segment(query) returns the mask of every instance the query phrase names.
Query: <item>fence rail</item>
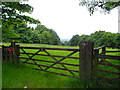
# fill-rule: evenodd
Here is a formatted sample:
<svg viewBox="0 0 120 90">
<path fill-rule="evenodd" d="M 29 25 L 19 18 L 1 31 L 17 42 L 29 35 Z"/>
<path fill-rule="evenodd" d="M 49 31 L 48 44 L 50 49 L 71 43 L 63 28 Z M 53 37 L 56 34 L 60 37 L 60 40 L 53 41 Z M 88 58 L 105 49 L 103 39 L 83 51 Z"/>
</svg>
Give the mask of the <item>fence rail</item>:
<svg viewBox="0 0 120 90">
<path fill-rule="evenodd" d="M 107 70 L 97 69 L 98 71 L 105 72 L 117 75 L 120 75 L 120 73 L 118 72 L 109 71 Z"/>
<path fill-rule="evenodd" d="M 56 63 L 55 61 L 51 61 L 38 59 L 30 59 L 32 60 L 45 62 Z M 75 66 L 79 66 L 79 64 L 75 64 L 65 63 L 59 62 L 57 63 L 66 65 Z M 30 58 L 20 57 L 22 59 L 28 59 Z"/>
<path fill-rule="evenodd" d="M 120 70 L 120 65 L 116 65 L 112 64 L 109 62 L 106 63 L 102 62 L 98 62 L 99 65 L 103 65 L 116 68 L 116 69 Z"/>
<path fill-rule="evenodd" d="M 63 57 L 64 59 L 65 57 L 65 56 L 54 55 L 51 55 L 51 57 L 61 57 L 62 58 Z M 20 52 L 20 54 L 28 54 L 33 55 L 35 53 L 26 53 Z M 67 57 L 66 58 L 76 59 L 79 59 L 79 57 Z M 48 56 L 50 55 L 42 54 L 36 54 L 35 55 L 44 56 Z"/>
<path fill-rule="evenodd" d="M 41 66 L 51 68 L 63 70 L 71 71 L 76 72 L 80 72 L 77 70 L 73 70 L 62 68 L 50 66 L 39 64 L 32 63 L 28 62 L 21 61 L 21 62 L 29 64 Z M 45 71 L 47 70 L 42 70 Z"/>
<path fill-rule="evenodd" d="M 104 48 L 106 46 L 99 46 L 101 47 L 94 48 L 94 50 L 98 50 Z"/>
<path fill-rule="evenodd" d="M 120 60 L 120 56 L 112 55 L 108 55 L 100 54 L 96 56 L 97 58 L 110 59 Z"/>
<path fill-rule="evenodd" d="M 28 49 L 41 49 L 41 51 L 44 51 L 45 49 L 48 50 L 58 50 L 71 51 L 79 51 L 79 49 L 71 49 L 67 48 L 69 49 L 63 48 L 51 48 L 39 47 L 21 47 L 19 48 Z"/>
</svg>

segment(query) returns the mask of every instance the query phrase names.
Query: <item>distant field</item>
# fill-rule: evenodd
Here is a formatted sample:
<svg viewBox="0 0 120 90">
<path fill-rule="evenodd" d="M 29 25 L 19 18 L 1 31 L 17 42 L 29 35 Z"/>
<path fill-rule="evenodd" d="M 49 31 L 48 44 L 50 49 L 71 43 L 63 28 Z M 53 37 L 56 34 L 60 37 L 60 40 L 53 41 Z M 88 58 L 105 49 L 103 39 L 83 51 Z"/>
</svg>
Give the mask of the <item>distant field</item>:
<svg viewBox="0 0 120 90">
<path fill-rule="evenodd" d="M 82 88 L 86 86 L 79 85 L 79 83 L 76 79 L 63 76 L 53 74 L 41 71 L 34 70 L 30 69 L 24 68 L 24 66 L 28 66 L 38 68 L 38 67 L 32 65 L 22 64 L 21 65 L 6 63 L 8 62 L 3 62 L 3 87 L 5 88 L 12 87 L 10 88 L 15 88 L 17 87 L 22 88 L 26 86 L 29 88 L 78 88 L 76 87 Z M 52 45 L 33 44 L 20 44 L 20 46 L 31 47 L 42 47 L 59 48 L 80 48 L 78 47 L 60 46 Z M 47 50 L 50 54 L 55 55 L 60 55 L 65 56 L 69 54 L 71 52 L 69 51 L 65 51 L 51 50 Z M 39 56 L 37 55 L 32 58 L 34 59 L 38 59 L 54 61 L 51 57 L 45 56 Z M 79 64 L 79 60 L 75 59 L 64 59 L 66 60 L 62 61 L 64 63 Z M 101 65 L 98 67 L 100 68 L 116 72 L 118 72 L 119 71 L 114 68 L 109 67 Z M 70 74 L 68 71 L 58 70 L 50 68 L 49 71 L 53 71 L 67 74 L 71 75 Z M 115 77 L 118 75 L 114 75 L 107 73 L 103 73 L 99 72 L 98 74 L 106 76 Z M 67 67 L 67 68 L 75 70 L 79 70 L 79 67 L 73 66 L 64 65 Z M 111 59 L 107 60 L 117 65 L 120 65 L 120 61 L 118 60 L 109 60 Z M 39 50 L 25 49 L 23 49 L 27 52 L 34 53 Z M 45 65 L 51 65 L 51 63 L 49 63 L 37 61 L 37 63 Z M 120 55 L 120 53 L 106 53 L 109 55 Z M 57 64 L 54 66 L 57 67 L 64 68 L 61 65 Z M 77 53 L 72 56 L 76 57 L 79 57 L 79 53 Z M 22 57 L 28 57 L 27 55 L 21 54 Z M 107 48 L 107 50 L 119 50 L 117 49 L 113 49 Z M 45 52 L 41 52 L 38 54 L 46 54 Z M 4 45 L 11 45 L 8 43 L 4 43 Z M 62 59 L 57 57 L 56 59 L 58 60 Z M 21 59 L 21 61 L 25 61 L 25 59 Z M 75 73 L 75 75 L 79 75 L 79 73 Z M 34 62 L 31 60 L 27 61 L 30 62 Z M 43 68 L 45 68 L 44 66 Z M 14 75 L 14 79 L 13 77 Z M 22 50 L 21 51 L 22 53 Z"/>
<path fill-rule="evenodd" d="M 64 46 L 52 45 L 40 44 L 31 44 L 21 43 L 15 43 L 18 45 L 19 44 L 20 46 L 29 47 L 45 47 L 58 48 L 80 48 L 77 46 Z M 9 45 L 11 44 L 9 43 L 0 43 L 0 45 L 10 46 Z"/>
</svg>

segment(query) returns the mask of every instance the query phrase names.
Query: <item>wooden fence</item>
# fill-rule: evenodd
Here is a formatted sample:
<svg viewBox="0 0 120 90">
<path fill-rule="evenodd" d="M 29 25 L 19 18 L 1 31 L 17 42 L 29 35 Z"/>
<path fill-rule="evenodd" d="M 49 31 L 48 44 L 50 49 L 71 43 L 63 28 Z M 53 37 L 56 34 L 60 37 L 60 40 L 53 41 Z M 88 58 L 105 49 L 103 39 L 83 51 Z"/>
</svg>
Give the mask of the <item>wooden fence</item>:
<svg viewBox="0 0 120 90">
<path fill-rule="evenodd" d="M 48 72 L 65 76 L 72 76 L 76 77 L 76 75 L 75 73 L 79 73 L 77 75 L 82 79 L 87 79 L 91 80 L 95 78 L 100 79 L 104 78 L 106 80 L 115 80 L 119 81 L 120 77 L 120 64 L 116 65 L 111 63 L 108 59 L 116 60 L 120 61 L 120 55 L 108 55 L 108 53 L 120 52 L 120 50 L 119 49 L 115 51 L 109 51 L 106 49 L 111 47 L 107 47 L 101 46 L 103 47 L 94 48 L 94 42 L 88 41 L 82 41 L 80 44 L 80 48 L 78 49 L 74 49 L 56 48 L 52 48 L 34 47 L 19 47 L 19 45 L 14 45 L 14 44 L 8 47 L 4 46 L 2 46 L 3 54 L 3 59 L 5 60 L 9 60 L 16 61 L 16 60 L 23 63 L 29 64 L 35 66 L 37 66 L 37 68 L 30 67 L 37 70 L 41 70 L 47 72 Z M 54 55 L 49 52 L 49 50 L 56 51 L 66 51 L 71 52 L 67 55 Z M 113 67 L 118 70 L 118 72 L 110 71 L 102 69 L 99 68 L 100 65 L 108 66 L 109 67 Z M 105 76 L 107 77 L 101 75 L 97 75 L 98 70 L 100 72 L 106 72 L 111 74 L 118 75 L 118 77 L 111 77 Z M 78 60 L 78 64 L 68 63 L 62 62 L 66 60 L 64 59 L 74 59 Z M 64 73 L 60 73 L 53 71 L 49 71 L 50 68 L 57 69 L 67 71 L 70 73 L 68 74 Z M 47 60 L 43 60 L 40 58 L 33 58 L 37 56 L 38 57 L 47 56 L 45 57 L 50 57 L 54 60 L 53 61 L 46 59 Z M 73 70 L 68 68 L 66 65 L 70 66 L 74 66 L 80 68 L 77 70 Z M 38 62 L 42 62 L 53 63 L 48 65 L 44 65 L 41 63 Z M 77 57 L 73 56 L 71 56 L 75 54 L 77 53 L 80 55 Z M 28 53 L 27 50 L 36 50 L 34 53 L 29 51 Z M 9 48 L 14 48 L 14 51 L 10 51 Z M 56 67 L 57 64 L 61 65 L 63 67 Z M 59 60 L 55 58 L 60 58 Z M 33 62 L 28 62 L 31 60 Z M 115 46 L 114 48 L 116 48 Z M 43 53 L 40 53 L 41 52 Z M 22 60 L 23 59 L 25 60 Z"/>
<path fill-rule="evenodd" d="M 2 59 L 5 61 L 18 62 L 19 60 L 20 53 L 19 46 L 20 45 L 13 45 L 11 44 L 10 46 L 6 46 L 2 45 Z"/>
<path fill-rule="evenodd" d="M 120 81 L 120 52 L 119 47 L 107 47 L 101 46 L 103 47 L 95 48 L 94 51 L 94 69 L 93 67 L 95 75 L 98 80 L 102 81 L 102 82 L 106 81 L 110 82 L 108 81 L 112 82 L 113 81 L 118 83 L 119 85 Z M 115 48 L 118 50 L 111 51 L 106 49 L 108 48 Z M 118 51 L 118 55 L 108 55 L 112 53 L 117 53 Z M 102 68 L 102 69 L 99 67 L 100 65 L 104 66 L 105 67 L 107 68 Z M 104 73 L 108 73 L 106 77 L 106 75 L 102 75 L 102 71 Z M 110 77 L 110 73 L 112 75 L 116 75 L 114 77 Z M 97 72 L 101 72 L 101 74 L 97 75 Z M 113 86 L 111 84 L 105 83 L 108 85 Z M 112 63 L 112 61 L 115 62 L 115 61 L 118 63 Z M 113 69 L 108 69 L 110 67 Z M 114 70 L 116 71 L 113 71 Z"/>
</svg>

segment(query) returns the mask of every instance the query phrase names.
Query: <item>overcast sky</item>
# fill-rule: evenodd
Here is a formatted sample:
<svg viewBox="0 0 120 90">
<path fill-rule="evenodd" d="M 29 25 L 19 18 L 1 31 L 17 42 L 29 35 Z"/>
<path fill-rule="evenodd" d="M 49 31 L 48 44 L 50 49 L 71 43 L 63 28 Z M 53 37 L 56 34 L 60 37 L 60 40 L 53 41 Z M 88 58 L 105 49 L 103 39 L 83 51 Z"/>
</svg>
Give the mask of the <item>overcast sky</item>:
<svg viewBox="0 0 120 90">
<path fill-rule="evenodd" d="M 99 11 L 94 13 L 91 17 L 86 7 L 79 6 L 79 0 L 28 0 L 30 1 L 26 3 L 28 3 L 35 8 L 34 9 L 33 13 L 30 16 L 36 19 L 38 19 L 40 20 L 42 25 L 44 25 L 50 29 L 53 29 L 58 35 L 61 39 L 68 39 L 72 38 L 72 36 L 77 34 L 81 35 L 84 34 L 89 35 L 94 32 L 100 30 L 108 31 L 113 33 L 117 33 L 118 31 L 118 11 L 117 9 L 111 10 L 113 11 L 109 14 L 101 14 Z"/>
</svg>

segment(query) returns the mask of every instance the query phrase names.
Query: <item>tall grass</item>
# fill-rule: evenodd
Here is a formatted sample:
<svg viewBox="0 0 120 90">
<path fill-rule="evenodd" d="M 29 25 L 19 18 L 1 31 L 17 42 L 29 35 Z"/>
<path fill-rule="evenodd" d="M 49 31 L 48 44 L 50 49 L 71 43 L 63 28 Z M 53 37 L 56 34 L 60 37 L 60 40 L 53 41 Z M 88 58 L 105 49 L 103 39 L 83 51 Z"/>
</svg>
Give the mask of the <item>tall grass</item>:
<svg viewBox="0 0 120 90">
<path fill-rule="evenodd" d="M 6 62 L 4 62 L 3 65 L 3 88 L 25 88 L 23 87 L 32 88 L 68 88 L 69 86 L 67 84 L 68 77 L 56 75 L 49 73 L 41 71 L 34 70 L 26 68 L 19 64 L 14 64 Z"/>
<path fill-rule="evenodd" d="M 93 86 L 88 83 L 86 84 L 82 84 L 82 81 L 78 78 L 72 78 L 64 76 L 57 75 L 41 71 L 39 71 L 31 69 L 26 68 L 21 64 L 7 62 L 3 62 L 3 73 L 2 71 L 3 77 L 2 82 L 3 88 L 93 88 L 98 87 L 96 88 L 100 87 L 101 89 L 102 85 L 101 87 L 97 85 L 98 86 Z"/>
</svg>

